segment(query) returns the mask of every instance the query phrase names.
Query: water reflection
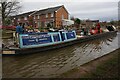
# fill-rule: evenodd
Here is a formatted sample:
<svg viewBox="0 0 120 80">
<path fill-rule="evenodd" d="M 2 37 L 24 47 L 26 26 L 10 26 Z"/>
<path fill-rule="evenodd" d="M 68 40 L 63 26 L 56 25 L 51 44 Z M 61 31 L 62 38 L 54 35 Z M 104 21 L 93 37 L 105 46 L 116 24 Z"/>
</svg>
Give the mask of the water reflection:
<svg viewBox="0 0 120 80">
<path fill-rule="evenodd" d="M 63 73 L 68 71 L 74 68 L 92 60 L 96 58 L 104 55 L 118 48 L 118 35 L 116 38 L 116 35 L 112 35 L 111 37 L 102 38 L 100 39 L 87 42 L 76 44 L 71 46 L 58 49 L 54 50 L 51 50 L 43 52 L 28 55 L 14 56 L 4 56 L 3 59 L 3 77 L 8 78 L 28 78 L 26 77 L 35 78 L 45 78 L 56 77 Z"/>
</svg>

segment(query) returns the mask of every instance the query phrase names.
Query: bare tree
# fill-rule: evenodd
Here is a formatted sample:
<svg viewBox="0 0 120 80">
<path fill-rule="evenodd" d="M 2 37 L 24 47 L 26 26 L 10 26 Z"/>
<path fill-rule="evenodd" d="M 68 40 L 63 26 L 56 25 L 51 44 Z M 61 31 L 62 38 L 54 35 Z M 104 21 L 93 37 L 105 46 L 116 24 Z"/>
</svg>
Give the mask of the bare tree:
<svg viewBox="0 0 120 80">
<path fill-rule="evenodd" d="M 21 3 L 16 0 L 1 0 L 0 5 L 1 3 L 1 8 L 0 9 L 2 16 L 2 26 L 6 25 L 5 24 L 5 19 L 14 14 L 18 13 L 21 7 L 20 4 Z"/>
</svg>

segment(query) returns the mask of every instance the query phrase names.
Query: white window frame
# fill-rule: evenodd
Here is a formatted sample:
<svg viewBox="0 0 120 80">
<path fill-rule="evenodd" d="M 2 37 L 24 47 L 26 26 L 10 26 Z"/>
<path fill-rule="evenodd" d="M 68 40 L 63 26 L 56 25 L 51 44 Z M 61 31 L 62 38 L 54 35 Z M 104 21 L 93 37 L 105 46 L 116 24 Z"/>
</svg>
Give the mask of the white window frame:
<svg viewBox="0 0 120 80">
<path fill-rule="evenodd" d="M 54 13 L 51 13 L 51 17 L 54 17 Z"/>
<path fill-rule="evenodd" d="M 18 18 L 18 21 L 20 21 L 20 18 Z"/>
<path fill-rule="evenodd" d="M 38 15 L 38 19 L 40 19 L 40 15 Z"/>
<path fill-rule="evenodd" d="M 27 20 L 27 17 L 24 17 L 24 20 Z"/>
<path fill-rule="evenodd" d="M 46 21 L 45 24 L 46 28 L 47 26 L 47 25 L 49 22 L 50 21 Z"/>
<path fill-rule="evenodd" d="M 11 21 L 14 22 L 14 20 Z"/>
<path fill-rule="evenodd" d="M 47 26 L 47 22 L 45 22 L 45 28 Z"/>
<path fill-rule="evenodd" d="M 34 14 L 34 20 L 36 16 Z"/>
<path fill-rule="evenodd" d="M 48 12 L 46 15 L 46 18 L 48 18 Z"/>
</svg>

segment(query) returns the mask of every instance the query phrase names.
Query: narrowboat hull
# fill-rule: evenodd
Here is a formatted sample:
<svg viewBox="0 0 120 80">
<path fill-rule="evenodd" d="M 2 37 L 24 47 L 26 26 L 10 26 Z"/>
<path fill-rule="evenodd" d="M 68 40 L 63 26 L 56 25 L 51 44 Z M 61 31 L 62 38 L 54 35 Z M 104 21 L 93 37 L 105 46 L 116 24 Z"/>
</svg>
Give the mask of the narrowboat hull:
<svg viewBox="0 0 120 80">
<path fill-rule="evenodd" d="M 77 38 L 77 39 L 65 42 L 58 43 L 46 46 L 35 47 L 31 48 L 14 48 L 6 50 L 2 50 L 2 54 L 6 54 L 8 55 L 11 54 L 9 55 L 15 54 L 13 55 L 18 54 L 27 54 L 34 53 L 38 53 L 42 51 L 45 51 L 59 48 L 72 45 L 77 43 L 81 43 L 87 41 L 96 39 L 101 38 L 108 36 L 110 36 L 117 33 L 117 31 L 111 31 L 113 32 L 108 32 L 94 35 L 87 36 L 85 37 Z"/>
</svg>

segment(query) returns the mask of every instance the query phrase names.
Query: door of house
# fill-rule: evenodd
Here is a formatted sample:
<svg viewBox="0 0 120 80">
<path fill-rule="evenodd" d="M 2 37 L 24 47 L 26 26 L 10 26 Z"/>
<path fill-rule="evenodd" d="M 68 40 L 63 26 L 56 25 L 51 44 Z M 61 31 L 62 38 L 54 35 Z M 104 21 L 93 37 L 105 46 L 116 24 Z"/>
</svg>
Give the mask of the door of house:
<svg viewBox="0 0 120 80">
<path fill-rule="evenodd" d="M 40 22 L 38 20 L 37 25 L 37 27 L 40 28 Z"/>
<path fill-rule="evenodd" d="M 44 27 L 45 26 L 44 22 L 41 22 L 41 27 Z"/>
</svg>

